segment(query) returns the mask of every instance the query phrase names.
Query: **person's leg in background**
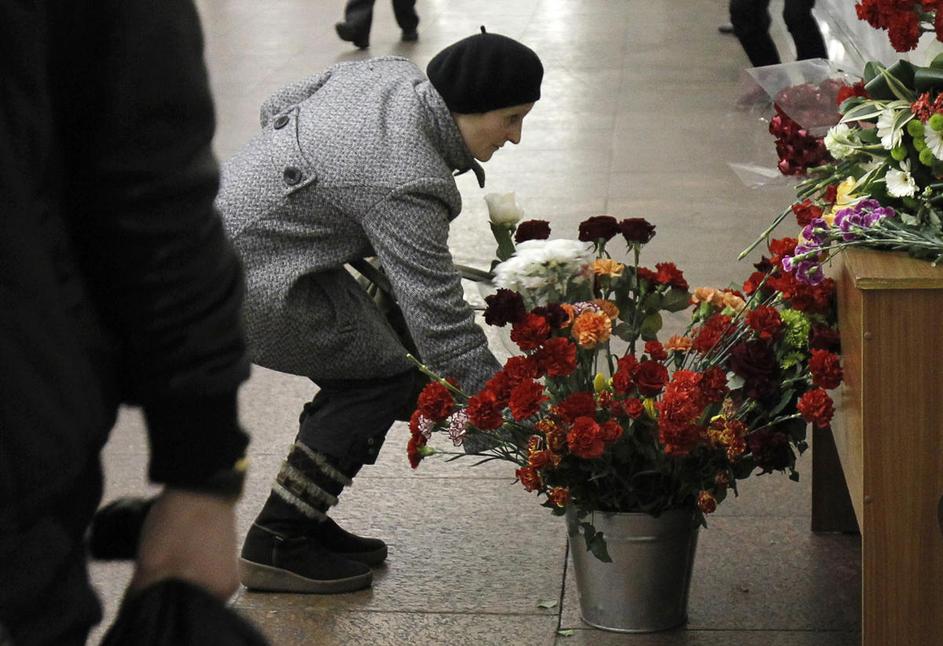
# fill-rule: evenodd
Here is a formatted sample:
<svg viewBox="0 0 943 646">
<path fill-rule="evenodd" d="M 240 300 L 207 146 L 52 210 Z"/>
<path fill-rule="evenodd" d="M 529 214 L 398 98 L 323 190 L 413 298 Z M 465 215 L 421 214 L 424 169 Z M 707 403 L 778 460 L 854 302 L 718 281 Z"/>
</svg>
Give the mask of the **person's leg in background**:
<svg viewBox="0 0 943 646">
<path fill-rule="evenodd" d="M 369 45 L 369 37 L 372 24 L 372 19 L 374 0 L 347 0 L 345 7 L 345 18 L 343 22 L 336 23 L 335 29 L 339 37 L 344 41 L 351 42 L 360 49 L 366 49 Z"/>
<path fill-rule="evenodd" d="M 769 0 L 730 0 L 729 6 L 730 20 L 736 35 L 749 59 L 752 66 L 756 67 L 776 64 L 780 63 L 779 54 L 769 33 L 771 18 L 768 10 Z"/>
<path fill-rule="evenodd" d="M 393 0 L 393 7 L 396 20 L 402 32 L 402 40 L 405 42 L 412 42 L 418 40 L 418 33 L 417 29 L 419 22 L 419 17 L 415 9 L 416 0 Z"/>
<path fill-rule="evenodd" d="M 785 0 L 783 18 L 795 44 L 797 53 L 797 60 L 802 60 L 816 58 L 829 58 L 821 31 L 816 20 L 812 14 L 812 10 L 815 4 L 815 0 Z"/>
</svg>

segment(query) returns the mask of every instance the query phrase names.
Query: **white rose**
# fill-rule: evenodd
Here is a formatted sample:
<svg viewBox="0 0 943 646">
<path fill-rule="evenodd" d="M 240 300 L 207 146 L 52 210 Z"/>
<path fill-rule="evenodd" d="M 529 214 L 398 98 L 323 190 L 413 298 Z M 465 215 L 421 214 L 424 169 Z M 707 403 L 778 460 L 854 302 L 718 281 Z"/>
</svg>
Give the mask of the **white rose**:
<svg viewBox="0 0 943 646">
<path fill-rule="evenodd" d="M 487 204 L 489 212 L 489 217 L 492 224 L 509 228 L 514 228 L 520 222 L 524 215 L 524 211 L 516 203 L 515 194 L 513 193 L 499 194 L 495 193 L 487 194 L 484 198 Z"/>
</svg>

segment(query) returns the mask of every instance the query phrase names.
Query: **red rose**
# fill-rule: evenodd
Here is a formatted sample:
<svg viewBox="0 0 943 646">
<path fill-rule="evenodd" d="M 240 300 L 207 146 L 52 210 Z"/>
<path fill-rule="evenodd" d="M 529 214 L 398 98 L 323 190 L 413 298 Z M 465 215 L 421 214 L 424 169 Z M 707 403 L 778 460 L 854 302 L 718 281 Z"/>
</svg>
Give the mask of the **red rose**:
<svg viewBox="0 0 943 646">
<path fill-rule="evenodd" d="M 541 372 L 551 377 L 564 377 L 569 375 L 576 369 L 577 348 L 575 344 L 563 337 L 555 337 L 546 341 L 532 357 Z"/>
<path fill-rule="evenodd" d="M 812 349 L 809 363 L 810 371 L 812 375 L 812 380 L 815 385 L 825 389 L 832 389 L 837 387 L 841 383 L 843 376 L 843 372 L 840 363 L 840 356 L 826 350 L 816 349 Z"/>
<path fill-rule="evenodd" d="M 577 392 L 572 394 L 562 401 L 557 406 L 557 413 L 565 420 L 571 422 L 577 418 L 582 416 L 591 417 L 595 415 L 596 409 L 596 403 L 593 394 L 588 392 Z"/>
<path fill-rule="evenodd" d="M 529 467 L 522 467 L 516 470 L 516 475 L 525 489 L 530 492 L 539 491 L 541 487 L 541 479 L 540 475 L 536 469 Z"/>
<path fill-rule="evenodd" d="M 511 333 L 511 338 L 523 351 L 534 350 L 542 343 L 549 338 L 551 331 L 548 321 L 545 317 L 529 313 L 521 321 L 514 323 Z"/>
<path fill-rule="evenodd" d="M 656 396 L 662 389 L 668 380 L 668 372 L 666 367 L 657 361 L 648 360 L 640 362 L 636 377 L 636 383 L 640 394 L 644 396 L 651 397 Z"/>
<path fill-rule="evenodd" d="M 759 338 L 768 341 L 773 341 L 779 337 L 783 328 L 783 323 L 780 314 L 775 308 L 766 305 L 762 305 L 750 311 L 747 315 L 747 323 L 756 333 Z"/>
<path fill-rule="evenodd" d="M 522 421 L 536 414 L 540 409 L 540 404 L 548 399 L 544 393 L 544 387 L 538 382 L 532 380 L 528 380 L 519 384 L 512 390 L 509 402 L 509 406 L 511 413 L 515 420 Z"/>
<path fill-rule="evenodd" d="M 759 467 L 765 472 L 785 469 L 793 462 L 794 458 L 788 442 L 788 438 L 784 433 L 767 429 L 761 429 L 747 435 L 746 441 L 753 458 L 755 465 Z"/>
<path fill-rule="evenodd" d="M 601 457 L 605 449 L 605 445 L 601 435 L 601 428 L 592 417 L 579 417 L 574 422 L 567 435 L 567 442 L 570 452 L 578 457 L 586 459 L 595 459 Z"/>
<path fill-rule="evenodd" d="M 471 424 L 477 428 L 483 430 L 491 430 L 499 428 L 504 422 L 502 412 L 504 407 L 498 400 L 494 393 L 486 389 L 478 394 L 469 399 L 466 410 Z"/>
<path fill-rule="evenodd" d="M 819 428 L 827 428 L 829 425 L 834 413 L 832 400 L 823 388 L 815 388 L 806 392 L 802 395 L 797 403 L 797 409 L 804 419 Z"/>
<path fill-rule="evenodd" d="M 732 372 L 744 378 L 744 393 L 749 397 L 755 399 L 763 399 L 770 396 L 776 392 L 779 374 L 779 366 L 774 353 L 767 343 L 757 340 L 735 344 L 730 353 L 729 365 Z"/>
<path fill-rule="evenodd" d="M 441 421 L 448 417 L 454 406 L 454 400 L 448 388 L 437 381 L 430 381 L 423 389 L 417 399 L 417 407 L 425 417 L 435 422 Z"/>
</svg>

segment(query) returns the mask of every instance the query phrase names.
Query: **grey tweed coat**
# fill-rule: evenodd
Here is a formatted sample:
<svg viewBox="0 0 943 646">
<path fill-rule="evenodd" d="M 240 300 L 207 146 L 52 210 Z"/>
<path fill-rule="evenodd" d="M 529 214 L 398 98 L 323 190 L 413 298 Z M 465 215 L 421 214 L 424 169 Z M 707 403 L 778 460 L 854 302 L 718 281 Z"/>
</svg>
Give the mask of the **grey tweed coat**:
<svg viewBox="0 0 943 646">
<path fill-rule="evenodd" d="M 244 262 L 248 288 L 244 315 L 254 362 L 274 370 L 321 379 L 387 377 L 411 368 L 406 352 L 380 311 L 343 265 L 353 259 L 376 256 L 387 272 L 410 331 L 424 361 L 441 374 L 455 377 L 468 390 L 477 390 L 499 367 L 467 303 L 448 248 L 449 223 L 461 211 L 461 200 L 452 172 L 473 169 L 483 186 L 484 172 L 471 156 L 443 99 L 414 64 L 402 58 L 391 57 L 338 64 L 325 72 L 280 90 L 261 106 L 261 132 L 224 165 L 218 203 L 228 233 Z"/>
</svg>

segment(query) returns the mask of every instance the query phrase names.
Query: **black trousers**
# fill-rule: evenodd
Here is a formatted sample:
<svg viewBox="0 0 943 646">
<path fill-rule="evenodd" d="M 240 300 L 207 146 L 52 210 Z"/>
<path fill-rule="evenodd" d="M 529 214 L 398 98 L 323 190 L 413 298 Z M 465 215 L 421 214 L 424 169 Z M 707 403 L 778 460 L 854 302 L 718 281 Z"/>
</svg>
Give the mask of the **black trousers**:
<svg viewBox="0 0 943 646">
<path fill-rule="evenodd" d="M 305 405 L 300 417 L 300 429 L 296 439 L 313 450 L 334 459 L 343 471 L 356 472 L 362 464 L 374 464 L 390 426 L 397 420 L 408 420 L 420 391 L 427 381 L 418 370 L 410 370 L 391 377 L 372 379 L 321 380 L 317 385 L 321 388 L 310 403 Z"/>
<path fill-rule="evenodd" d="M 770 0 L 730 0 L 729 7 L 730 17 L 734 32 L 754 67 L 777 64 L 781 62 L 778 52 L 769 34 L 771 19 L 768 9 Z M 797 50 L 797 59 L 827 58 L 827 50 L 820 30 L 811 12 L 816 0 L 785 0 L 783 17 Z"/>
<path fill-rule="evenodd" d="M 370 32 L 372 22 L 373 8 L 375 0 L 348 0 L 345 7 L 345 21 L 361 33 L 367 36 Z M 402 31 L 414 31 L 419 23 L 419 18 L 415 10 L 416 0 L 392 0 L 393 7 L 396 20 Z"/>
<path fill-rule="evenodd" d="M 90 457 L 86 470 L 72 483 L 71 495 L 35 515 L 28 526 L 7 528 L 0 532 L 0 622 L 11 637 L 15 646 L 79 646 L 85 644 L 90 629 L 102 619 L 101 606 L 89 582 L 84 535 L 102 495 L 102 475 L 98 455 Z"/>
</svg>

